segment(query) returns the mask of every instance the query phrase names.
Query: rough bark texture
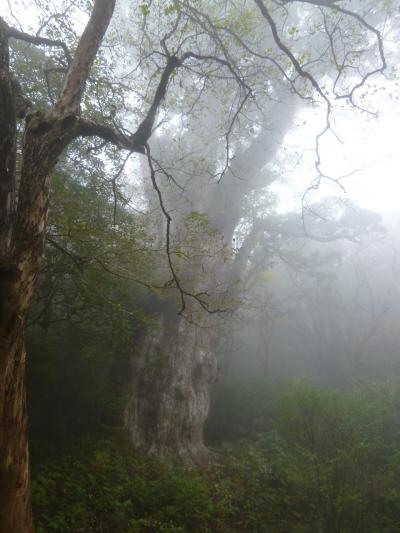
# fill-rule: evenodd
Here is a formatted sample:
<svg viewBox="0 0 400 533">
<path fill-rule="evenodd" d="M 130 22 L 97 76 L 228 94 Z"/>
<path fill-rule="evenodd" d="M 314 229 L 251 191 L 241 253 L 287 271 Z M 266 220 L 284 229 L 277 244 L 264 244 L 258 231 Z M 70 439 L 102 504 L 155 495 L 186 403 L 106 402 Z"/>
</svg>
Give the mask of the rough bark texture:
<svg viewBox="0 0 400 533">
<path fill-rule="evenodd" d="M 167 320 L 161 315 L 157 326 L 148 332 L 143 344 L 141 356 L 134 361 L 133 375 L 126 415 L 126 422 L 132 441 L 140 453 L 166 460 L 177 460 L 189 467 L 206 461 L 209 454 L 203 442 L 203 426 L 209 411 L 210 390 L 216 378 L 217 366 L 214 354 L 215 330 L 210 328 L 212 317 L 204 317 L 202 324 L 191 324 L 181 317 L 174 316 Z"/>
<path fill-rule="evenodd" d="M 15 321 L 10 317 L 13 322 L 6 343 L 2 342 L 1 356 L 3 362 L 2 369 L 0 415 L 1 424 L 0 441 L 0 452 L 1 456 L 0 465 L 0 533 L 17 532 L 30 533 L 33 529 L 30 498 L 29 459 L 27 431 L 26 389 L 25 376 L 26 372 L 23 325 L 17 316 Z M 6 353 L 7 359 L 3 360 Z"/>
<path fill-rule="evenodd" d="M 0 18 L 0 126 L 0 257 L 2 261 L 0 267 L 4 267 L 3 263 L 6 255 L 9 250 L 11 225 L 14 203 L 13 195 L 15 182 L 16 136 L 16 123 L 15 100 L 13 92 L 12 81 L 9 69 L 9 58 L 8 41 L 6 29 Z"/>
<path fill-rule="evenodd" d="M 56 112 L 64 115 L 70 113 L 79 113 L 81 101 L 84 91 L 86 82 L 100 45 L 111 19 L 115 6 L 115 0 L 96 0 L 92 12 L 91 16 L 79 42 L 66 79 L 61 97 L 55 106 Z"/>
<path fill-rule="evenodd" d="M 47 221 L 51 172 L 62 152 L 78 134 L 78 120 L 80 100 L 84 90 L 85 82 L 110 19 L 115 4 L 115 0 L 96 0 L 91 19 L 82 36 L 67 76 L 62 99 L 46 114 L 36 112 L 27 116 L 22 147 L 22 162 L 17 204 L 15 186 L 16 104 L 18 83 L 13 80 L 9 68 L 8 40 L 11 36 L 32 42 L 31 38 L 20 32 L 14 32 L 0 17 L 0 533 L 30 533 L 34 531 L 31 511 L 26 397 L 26 356 L 24 344 L 26 321 L 39 269 L 39 263 L 43 248 Z"/>
<path fill-rule="evenodd" d="M 0 211 L 0 529 L 1 533 L 33 531 L 30 501 L 29 470 L 25 375 L 24 322 L 23 300 L 29 297 L 29 292 L 25 295 L 12 245 L 12 232 L 14 213 L 16 123 L 15 98 L 9 67 L 8 39 L 5 24 L 0 19 Z"/>
<path fill-rule="evenodd" d="M 39 268 L 39 262 L 42 251 L 47 220 L 49 193 L 49 173 L 60 153 L 69 139 L 68 135 L 59 138 L 60 122 L 54 119 L 45 123 L 49 125 L 43 133 L 43 117 L 39 114 L 30 118 L 26 128 L 18 209 L 12 229 L 10 245 L 7 255 L 3 259 L 3 267 L 0 280 L 0 488 L 0 533 L 33 531 L 32 517 L 30 503 L 25 372 L 25 351 L 24 344 L 26 319 L 30 305 Z"/>
</svg>

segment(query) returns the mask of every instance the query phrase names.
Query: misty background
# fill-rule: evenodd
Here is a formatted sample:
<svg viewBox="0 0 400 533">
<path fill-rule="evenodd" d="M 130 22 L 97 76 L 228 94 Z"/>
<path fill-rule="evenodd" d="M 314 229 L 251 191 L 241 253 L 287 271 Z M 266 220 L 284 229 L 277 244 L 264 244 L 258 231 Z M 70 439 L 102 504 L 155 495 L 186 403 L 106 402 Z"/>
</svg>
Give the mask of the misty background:
<svg viewBox="0 0 400 533">
<path fill-rule="evenodd" d="M 60 157 L 52 175 L 49 219 L 40 271 L 27 326 L 29 431 L 31 444 L 33 508 L 38 532 L 101 531 L 178 533 L 196 531 L 371 533 L 400 531 L 400 418 L 400 273 L 399 88 L 399 0 L 275 1 L 119 0 L 86 86 L 80 107 L 82 116 L 114 135 L 76 138 Z M 74 52 L 93 6 L 85 1 L 0 0 L 6 21 L 30 33 L 63 39 Z M 26 97 L 44 117 L 61 95 L 68 63 L 60 53 L 15 39 L 10 43 L 11 65 Z M 138 149 L 129 149 L 114 138 L 130 140 L 151 122 L 148 140 Z M 17 173 L 24 156 L 24 122 L 17 129 Z M 162 92 L 159 87 L 174 59 L 176 63 Z"/>
</svg>

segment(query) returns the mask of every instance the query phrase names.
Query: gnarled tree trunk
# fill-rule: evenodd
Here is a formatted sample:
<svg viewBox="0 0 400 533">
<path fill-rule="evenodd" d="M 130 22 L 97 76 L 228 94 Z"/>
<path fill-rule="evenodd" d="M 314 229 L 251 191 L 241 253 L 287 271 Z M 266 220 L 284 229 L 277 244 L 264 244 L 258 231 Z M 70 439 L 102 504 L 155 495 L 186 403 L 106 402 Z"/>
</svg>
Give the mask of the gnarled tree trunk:
<svg viewBox="0 0 400 533">
<path fill-rule="evenodd" d="M 134 361 L 129 401 L 126 411 L 126 425 L 133 443 L 140 453 L 168 460 L 178 460 L 189 467 L 207 460 L 208 452 L 203 441 L 203 426 L 208 414 L 210 391 L 218 373 L 214 347 L 217 340 L 217 331 L 212 323 L 215 319 L 211 316 L 202 317 L 200 322 L 191 323 L 185 318 L 180 316 L 166 317 L 161 315 L 156 326 L 148 331 L 145 337 L 140 356 Z"/>
</svg>

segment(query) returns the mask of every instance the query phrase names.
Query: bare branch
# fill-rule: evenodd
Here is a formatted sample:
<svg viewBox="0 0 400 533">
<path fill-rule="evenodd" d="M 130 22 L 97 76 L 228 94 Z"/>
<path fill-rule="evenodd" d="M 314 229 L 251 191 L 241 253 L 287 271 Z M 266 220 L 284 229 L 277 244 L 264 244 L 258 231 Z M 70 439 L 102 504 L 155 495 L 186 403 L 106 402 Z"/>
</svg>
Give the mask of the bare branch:
<svg viewBox="0 0 400 533">
<path fill-rule="evenodd" d="M 207 300 L 208 294 L 204 291 L 196 293 L 190 292 L 183 288 L 172 260 L 171 239 L 171 226 L 172 218 L 165 206 L 162 194 L 156 180 L 156 171 L 154 167 L 149 145 L 147 144 L 145 148 L 150 172 L 150 177 L 153 187 L 157 194 L 161 210 L 166 220 L 166 251 L 169 268 L 172 276 L 172 281 L 178 290 L 181 304 L 177 315 L 183 315 L 186 308 L 186 297 L 192 298 L 194 300 L 206 311 L 211 314 L 226 312 L 230 310 L 227 308 L 223 308 L 211 309 L 208 301 Z M 170 282 L 166 285 L 170 286 Z"/>
<path fill-rule="evenodd" d="M 165 207 L 162 195 L 157 183 L 156 176 L 156 172 L 153 166 L 153 164 L 149 146 L 146 144 L 146 152 L 150 173 L 150 177 L 153 187 L 157 194 L 161 210 L 166 220 L 166 253 L 170 271 L 174 282 L 180 294 L 181 303 L 181 307 L 178 314 L 182 314 L 186 308 L 185 293 L 184 289 L 182 288 L 173 264 L 171 254 L 171 237 L 170 228 L 172 219 Z"/>
<path fill-rule="evenodd" d="M 383 39 L 380 31 L 375 28 L 366 21 L 362 16 L 355 12 L 345 8 L 337 4 L 337 0 L 284 0 L 286 4 L 298 1 L 305 2 L 320 7 L 327 7 L 357 20 L 359 24 L 376 35 L 377 42 L 381 63 L 380 67 L 370 71 L 364 75 L 359 83 L 354 86 L 348 94 L 336 95 L 337 98 L 344 99 L 348 99 L 354 107 L 358 107 L 353 100 L 354 93 L 363 86 L 370 77 L 379 73 L 383 73 L 387 66 L 386 61 L 383 44 Z M 261 0 L 254 0 L 258 5 L 262 3 Z"/>
<path fill-rule="evenodd" d="M 110 181 L 111 181 L 114 200 L 113 211 L 113 224 L 115 227 L 116 223 L 117 201 L 117 191 L 116 184 L 118 179 L 121 175 L 122 174 L 129 159 L 132 154 L 131 150 L 126 156 L 123 161 L 118 171 L 117 172 Z"/>
<path fill-rule="evenodd" d="M 225 59 L 220 58 L 214 55 L 208 55 L 198 54 L 190 51 L 183 54 L 182 58 L 182 62 L 189 58 L 193 58 L 199 60 L 203 60 L 201 61 L 208 60 L 220 64 L 226 67 L 232 74 L 240 86 L 244 87 L 248 93 L 252 94 L 252 90 L 244 80 L 244 79 L 241 75 L 237 73 L 232 63 Z"/>
<path fill-rule="evenodd" d="M 227 131 L 225 134 L 225 148 L 226 152 L 224 168 L 222 170 L 219 174 L 218 182 L 220 182 L 230 166 L 231 157 L 230 156 L 230 136 L 237 119 L 248 99 L 252 95 L 251 91 L 248 91 L 245 96 L 240 103 L 230 123 Z"/>
<path fill-rule="evenodd" d="M 346 9 L 339 6 L 335 6 L 335 9 L 340 12 L 354 18 L 363 26 L 376 35 L 381 63 L 381 67 L 380 67 L 365 74 L 360 82 L 353 87 L 351 91 L 348 95 L 342 95 L 341 98 L 348 98 L 351 103 L 353 103 L 353 96 L 356 90 L 362 87 L 370 77 L 374 75 L 379 73 L 383 73 L 387 66 L 384 52 L 382 35 L 379 31 L 368 23 L 358 14 Z"/>
<path fill-rule="evenodd" d="M 52 20 L 57 18 L 57 17 L 61 18 L 61 19 L 67 15 L 68 11 L 77 4 L 77 0 L 72 0 L 66 7 L 63 12 L 59 13 L 53 13 L 46 18 L 39 28 L 36 33 L 36 36 L 40 36 L 40 35 L 44 29 L 51 21 Z"/>
<path fill-rule="evenodd" d="M 8 36 L 17 40 L 21 40 L 28 43 L 40 46 L 58 47 L 62 49 L 69 64 L 71 61 L 71 56 L 69 50 L 67 46 L 63 41 L 51 39 L 45 37 L 37 36 L 39 35 L 34 36 L 7 25 Z"/>
<path fill-rule="evenodd" d="M 290 60 L 293 66 L 299 75 L 303 78 L 307 79 L 311 84 L 317 92 L 325 101 L 330 110 L 331 105 L 327 97 L 322 90 L 318 83 L 312 75 L 308 72 L 304 70 L 289 48 L 282 42 L 279 36 L 276 24 L 262 0 L 254 0 L 261 12 L 264 18 L 267 20 L 272 32 L 273 37 L 277 45 L 281 50 Z"/>
<path fill-rule="evenodd" d="M 298 91 L 293 80 L 290 78 L 284 68 L 280 65 L 278 61 L 268 55 L 259 53 L 251 48 L 245 43 L 241 37 L 237 35 L 234 31 L 226 27 L 222 27 L 221 29 L 226 32 L 234 38 L 243 48 L 254 56 L 259 58 L 264 59 L 272 63 L 289 83 L 294 93 L 301 98 L 305 100 L 310 100 L 311 98 L 303 95 Z"/>
</svg>

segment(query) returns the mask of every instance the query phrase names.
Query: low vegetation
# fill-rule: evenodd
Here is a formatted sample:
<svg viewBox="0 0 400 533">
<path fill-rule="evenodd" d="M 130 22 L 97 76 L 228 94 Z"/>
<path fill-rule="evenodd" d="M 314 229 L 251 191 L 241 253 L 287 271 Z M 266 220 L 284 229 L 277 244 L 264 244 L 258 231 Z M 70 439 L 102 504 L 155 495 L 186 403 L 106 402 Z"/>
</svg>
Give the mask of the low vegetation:
<svg viewBox="0 0 400 533">
<path fill-rule="evenodd" d="M 393 533 L 400 530 L 400 383 L 367 384 L 350 393 L 317 388 L 302 382 L 272 387 L 265 383 L 221 385 L 217 388 L 207 430 L 208 438 L 214 456 L 209 466 L 198 471 L 188 471 L 135 456 L 118 431 L 99 431 L 98 437 L 82 438 L 65 448 L 47 449 L 37 440 L 33 446 L 33 499 L 37 532 L 97 532 L 256 532 Z"/>
</svg>

